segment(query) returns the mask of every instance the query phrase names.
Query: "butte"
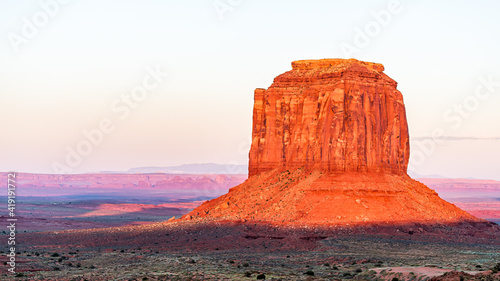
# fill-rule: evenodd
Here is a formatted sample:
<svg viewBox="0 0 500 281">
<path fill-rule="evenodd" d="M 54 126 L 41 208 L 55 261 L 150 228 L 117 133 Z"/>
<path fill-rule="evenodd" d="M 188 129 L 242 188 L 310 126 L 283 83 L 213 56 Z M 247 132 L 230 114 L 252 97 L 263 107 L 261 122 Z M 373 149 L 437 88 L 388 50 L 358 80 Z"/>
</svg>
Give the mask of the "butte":
<svg viewBox="0 0 500 281">
<path fill-rule="evenodd" d="M 359 61 L 354 59 L 295 60 L 292 64 L 292 70 L 277 76 L 269 89 L 256 89 L 253 116 L 252 144 L 249 155 L 249 178 L 243 183 L 229 190 L 227 194 L 206 202 L 181 218 L 181 220 L 259 222 L 292 225 L 346 225 L 379 224 L 484 222 L 440 198 L 436 192 L 406 174 L 410 154 L 409 135 L 403 96 L 397 88 L 397 82 L 386 75 L 382 64 Z"/>
</svg>

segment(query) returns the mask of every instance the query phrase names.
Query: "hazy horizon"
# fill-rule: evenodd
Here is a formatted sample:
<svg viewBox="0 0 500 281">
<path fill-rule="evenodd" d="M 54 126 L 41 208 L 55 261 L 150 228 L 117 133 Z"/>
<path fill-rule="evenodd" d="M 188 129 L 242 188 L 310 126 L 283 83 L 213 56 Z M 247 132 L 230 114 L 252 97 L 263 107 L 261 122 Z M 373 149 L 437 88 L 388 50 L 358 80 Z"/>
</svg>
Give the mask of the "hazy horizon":
<svg viewBox="0 0 500 281">
<path fill-rule="evenodd" d="M 221 6 L 225 1 L 170 1 L 150 0 L 138 2 L 122 1 L 15 1 L 11 0 L 0 3 L 0 59 L 0 117 L 3 133 L 0 142 L 0 170 L 39 173 L 56 173 L 58 168 L 71 173 L 106 171 L 121 171 L 144 166 L 171 166 L 194 163 L 248 164 L 248 151 L 251 139 L 253 96 L 254 88 L 268 88 L 276 76 L 290 69 L 293 60 L 332 58 L 354 58 L 383 64 L 387 75 L 396 80 L 405 100 L 411 140 L 410 170 L 423 175 L 435 174 L 453 178 L 500 179 L 500 128 L 495 122 L 500 119 L 500 30 L 500 2 L 490 1 L 372 1 L 275 1 L 271 2 L 237 1 Z"/>
</svg>

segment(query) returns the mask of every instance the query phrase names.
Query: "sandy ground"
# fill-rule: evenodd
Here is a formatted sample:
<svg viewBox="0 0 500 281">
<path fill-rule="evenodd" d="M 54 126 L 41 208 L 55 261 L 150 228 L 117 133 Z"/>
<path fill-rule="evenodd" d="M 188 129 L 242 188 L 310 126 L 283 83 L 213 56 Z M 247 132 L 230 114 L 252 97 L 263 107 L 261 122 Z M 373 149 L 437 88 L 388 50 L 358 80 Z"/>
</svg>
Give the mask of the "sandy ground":
<svg viewBox="0 0 500 281">
<path fill-rule="evenodd" d="M 386 267 L 376 268 L 372 269 L 381 277 L 385 276 L 390 279 L 394 277 L 391 276 L 398 276 L 398 278 L 404 280 L 408 280 L 413 278 L 430 277 L 434 277 L 441 276 L 448 272 L 452 272 L 452 269 L 447 269 L 435 267 L 429 267 L 423 266 L 421 267 Z M 464 271 L 469 274 L 474 275 L 481 273 L 480 271 Z"/>
</svg>

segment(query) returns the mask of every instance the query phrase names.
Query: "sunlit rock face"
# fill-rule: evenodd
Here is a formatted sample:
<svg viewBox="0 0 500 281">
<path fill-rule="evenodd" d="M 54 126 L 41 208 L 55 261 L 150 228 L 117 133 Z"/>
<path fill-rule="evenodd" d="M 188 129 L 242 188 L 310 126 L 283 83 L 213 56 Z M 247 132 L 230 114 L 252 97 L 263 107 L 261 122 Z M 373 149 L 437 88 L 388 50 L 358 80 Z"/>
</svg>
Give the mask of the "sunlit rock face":
<svg viewBox="0 0 500 281">
<path fill-rule="evenodd" d="M 228 194 L 206 202 L 181 219 L 186 220 L 203 220 L 258 221 L 288 224 L 382 224 L 432 223 L 484 222 L 440 198 L 437 193 L 421 183 L 410 178 L 406 173 L 409 156 L 409 136 L 404 104 L 402 95 L 397 89 L 397 83 L 383 73 L 384 67 L 380 64 L 364 62 L 352 59 L 324 59 L 292 62 L 292 70 L 276 77 L 270 89 L 256 89 L 253 117 L 253 129 L 249 163 L 249 179 L 230 190 Z"/>
<path fill-rule="evenodd" d="M 407 123 L 402 94 L 397 89 L 397 83 L 383 73 L 384 65 L 353 60 L 325 59 L 292 62 L 293 69 L 275 78 L 270 89 L 256 89 L 253 116 L 253 128 L 249 167 L 249 176 L 277 168 L 292 169 L 302 167 L 309 170 L 319 170 L 327 172 L 353 171 L 372 172 L 388 172 L 398 174 L 406 173 L 409 156 L 409 140 Z"/>
</svg>

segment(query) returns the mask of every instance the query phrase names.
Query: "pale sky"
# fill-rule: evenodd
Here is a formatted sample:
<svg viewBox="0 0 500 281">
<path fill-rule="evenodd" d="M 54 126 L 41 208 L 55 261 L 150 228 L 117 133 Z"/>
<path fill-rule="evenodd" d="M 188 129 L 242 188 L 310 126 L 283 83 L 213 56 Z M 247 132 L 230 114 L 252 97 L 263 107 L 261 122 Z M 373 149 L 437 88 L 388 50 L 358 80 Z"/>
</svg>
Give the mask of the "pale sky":
<svg viewBox="0 0 500 281">
<path fill-rule="evenodd" d="M 180 1 L 158 0 L 59 0 L 24 1 L 2 0 L 0 6 L 0 121 L 2 132 L 0 143 L 0 171 L 55 173 L 55 167 L 65 166 L 75 173 L 128 169 L 141 166 L 165 166 L 192 163 L 247 163 L 250 137 L 254 88 L 269 88 L 274 77 L 291 69 L 291 62 L 300 59 L 345 58 L 351 57 L 384 64 L 387 74 L 399 83 L 398 88 L 404 95 L 412 140 L 412 170 L 420 174 L 435 174 L 450 177 L 468 177 L 500 180 L 500 36 L 500 1 L 392 1 L 338 1 L 190 0 Z M 458 138 L 427 139 L 435 133 Z M 68 149 L 80 154 L 76 159 Z"/>
</svg>

